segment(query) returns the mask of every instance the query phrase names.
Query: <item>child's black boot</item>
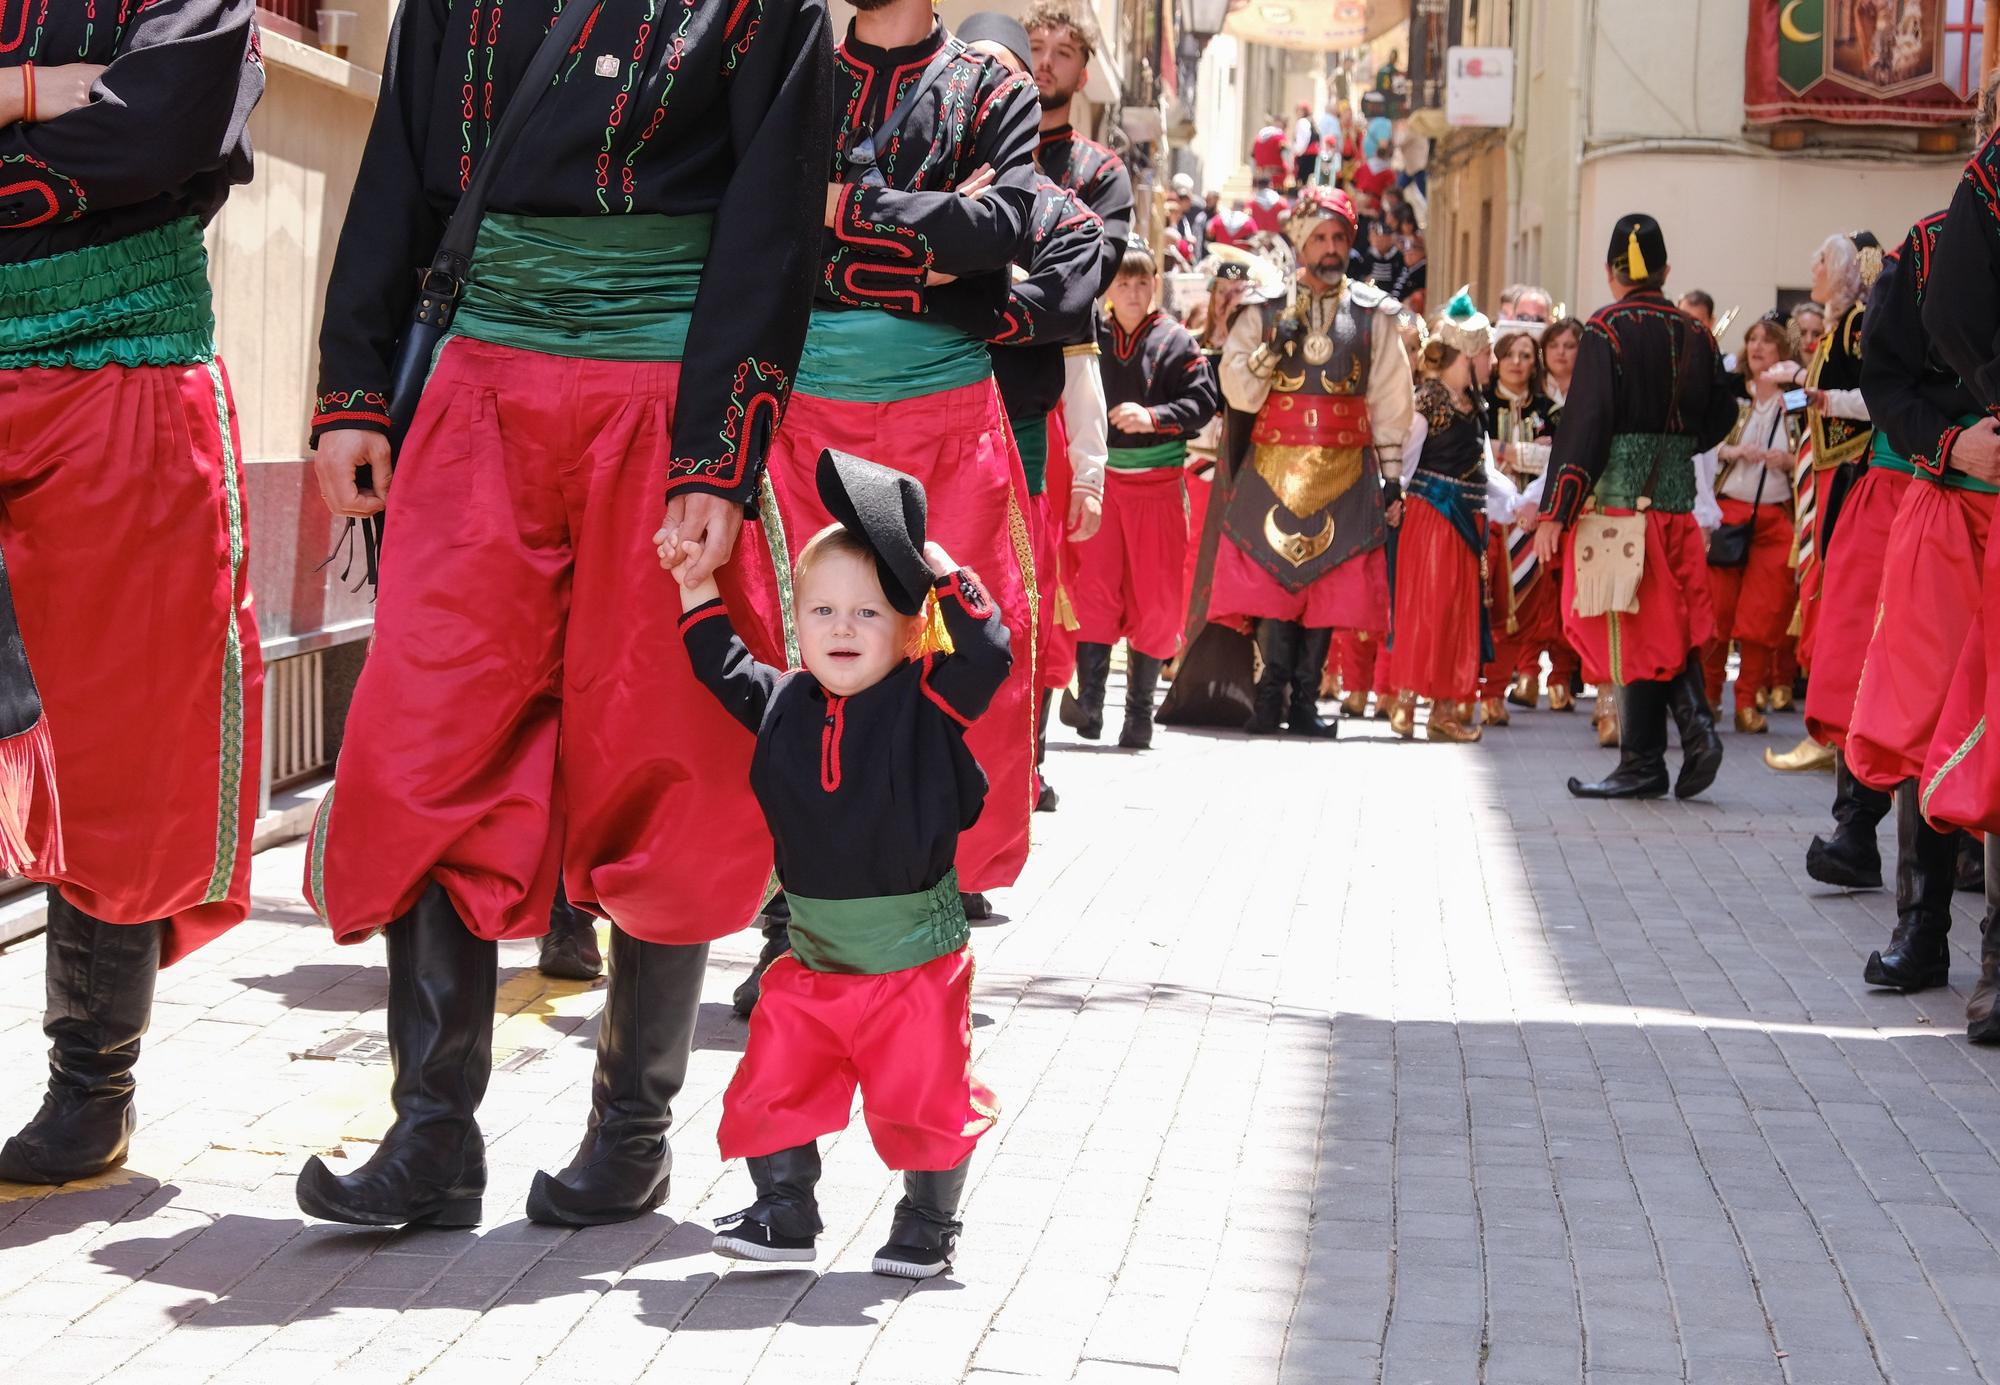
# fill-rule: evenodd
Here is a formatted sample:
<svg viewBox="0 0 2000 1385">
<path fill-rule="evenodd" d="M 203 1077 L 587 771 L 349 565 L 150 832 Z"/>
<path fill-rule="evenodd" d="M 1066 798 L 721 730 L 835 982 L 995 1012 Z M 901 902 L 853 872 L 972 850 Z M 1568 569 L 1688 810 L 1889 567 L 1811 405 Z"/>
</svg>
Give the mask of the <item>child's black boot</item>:
<svg viewBox="0 0 2000 1385">
<path fill-rule="evenodd" d="M 909 1171 L 904 1174 L 905 1196 L 898 1202 L 889 1240 L 874 1256 L 873 1271 L 878 1274 L 921 1280 L 941 1274 L 950 1267 L 962 1223 L 955 1218 L 967 1179 L 970 1157 L 953 1169 L 942 1171 Z"/>
<path fill-rule="evenodd" d="M 822 1171 L 816 1141 L 767 1155 L 746 1159 L 758 1198 L 750 1208 L 717 1220 L 718 1231 L 711 1246 L 716 1253 L 737 1259 L 772 1262 L 810 1262 L 816 1257 L 815 1238 L 823 1228 L 813 1191 Z"/>
</svg>

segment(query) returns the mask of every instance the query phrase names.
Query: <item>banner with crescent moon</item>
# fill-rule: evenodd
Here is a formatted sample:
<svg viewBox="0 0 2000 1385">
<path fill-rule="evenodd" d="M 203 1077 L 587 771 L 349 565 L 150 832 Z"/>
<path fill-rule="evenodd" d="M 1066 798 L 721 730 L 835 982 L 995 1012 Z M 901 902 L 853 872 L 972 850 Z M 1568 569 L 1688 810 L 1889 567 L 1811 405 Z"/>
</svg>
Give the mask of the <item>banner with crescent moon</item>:
<svg viewBox="0 0 2000 1385">
<path fill-rule="evenodd" d="M 1930 126 L 1963 124 L 1972 118 L 1970 99 L 1980 78 L 1986 0 L 1752 0 L 1746 54 L 1746 120 L 1752 124 L 1806 121 L 1865 125 Z"/>
</svg>

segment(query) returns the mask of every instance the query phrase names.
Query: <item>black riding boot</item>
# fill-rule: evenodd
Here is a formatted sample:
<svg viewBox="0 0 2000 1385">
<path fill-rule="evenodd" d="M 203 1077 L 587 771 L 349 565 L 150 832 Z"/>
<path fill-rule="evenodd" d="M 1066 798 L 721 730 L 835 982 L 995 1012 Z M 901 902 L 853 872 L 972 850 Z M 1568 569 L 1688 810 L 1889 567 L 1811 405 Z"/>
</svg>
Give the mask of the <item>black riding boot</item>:
<svg viewBox="0 0 2000 1385">
<path fill-rule="evenodd" d="M 135 1121 L 133 1072 L 152 1007 L 164 926 L 158 922 L 124 925 L 105 923 L 75 908 L 49 887 L 45 941 L 45 1033 L 51 1041 L 49 1086 L 37 1114 L 0 1149 L 0 1179 L 30 1184 L 59 1184 L 99 1174 L 124 1162 Z"/>
<path fill-rule="evenodd" d="M 582 981 L 594 980 L 603 973 L 603 960 L 597 939 L 594 917 L 571 905 L 560 883 L 551 907 L 549 931 L 540 939 L 538 971 L 552 978 Z"/>
<path fill-rule="evenodd" d="M 1332 629 L 1304 628 L 1298 641 L 1290 678 L 1287 729 L 1289 734 L 1300 737 L 1333 739 L 1339 736 L 1339 723 L 1322 719 L 1318 713 L 1318 701 L 1322 675 L 1332 643 Z"/>
<path fill-rule="evenodd" d="M 1707 789 L 1715 780 L 1723 760 L 1724 745 L 1715 728 L 1713 708 L 1706 699 L 1703 669 L 1698 658 L 1690 656 L 1680 676 L 1667 684 L 1669 704 L 1679 732 L 1683 757 L 1681 769 L 1674 785 L 1674 795 L 1681 799 L 1692 798 Z"/>
<path fill-rule="evenodd" d="M 1916 781 L 1907 781 L 1895 792 L 1898 848 L 1896 871 L 1897 919 L 1888 948 L 1871 954 L 1864 968 L 1864 979 L 1870 985 L 1909 992 L 1947 985 L 1950 960 L 1948 942 L 1957 851 L 1954 833 L 1934 831 L 1921 817 Z"/>
<path fill-rule="evenodd" d="M 607 1224 L 631 1219 L 655 1209 L 667 1197 L 673 1156 L 668 1138 L 673 1102 L 685 1083 L 699 1010 L 708 949 L 707 943 L 680 945 L 645 942 L 613 928 L 610 977 L 598 1037 L 590 1116 L 580 1149 L 560 1174 L 536 1173 L 526 1205 L 528 1218 L 541 1223 L 578 1226 Z"/>
<path fill-rule="evenodd" d="M 1296 623 L 1266 618 L 1259 621 L 1255 637 L 1260 667 L 1253 691 L 1253 712 L 1243 728 L 1251 735 L 1275 735 L 1282 727 L 1290 695 L 1290 687 L 1304 630 Z"/>
<path fill-rule="evenodd" d="M 1670 784 L 1665 762 L 1669 685 L 1658 681 L 1635 681 L 1619 687 L 1620 757 L 1617 768 L 1605 780 L 1586 784 L 1572 777 L 1568 782 L 1569 793 L 1580 798 L 1658 798 L 1669 792 Z"/>
<path fill-rule="evenodd" d="M 1059 805 L 1059 795 L 1047 779 L 1045 768 L 1047 726 L 1055 696 L 1053 689 L 1043 689 L 1038 703 L 1036 753 L 1035 765 L 1039 786 L 1034 812 L 1055 812 Z"/>
<path fill-rule="evenodd" d="M 1980 839 L 1967 832 L 1955 833 L 1957 852 L 1955 871 L 1955 891 L 1982 894 L 1985 890 L 1984 849 Z"/>
<path fill-rule="evenodd" d="M 1121 748 L 1137 750 L 1150 749 L 1153 737 L 1155 696 L 1164 661 L 1140 653 L 1134 649 L 1128 651 L 1128 676 L 1125 715 L 1118 743 Z"/>
<path fill-rule="evenodd" d="M 888 1242 L 876 1253 L 872 1269 L 879 1274 L 920 1280 L 942 1273 L 949 1267 L 962 1226 L 956 1215 L 968 1175 L 970 1156 L 953 1169 L 942 1171 L 909 1171 L 904 1174 L 905 1194 L 897 1206 Z"/>
<path fill-rule="evenodd" d="M 1813 880 L 1844 889 L 1874 889 L 1882 886 L 1881 861 L 1876 835 L 1878 825 L 1892 807 L 1891 794 L 1862 784 L 1851 772 L 1843 754 L 1835 760 L 1836 795 L 1833 807 L 1835 829 L 1830 840 L 1814 836 L 1806 856 L 1806 871 Z"/>
<path fill-rule="evenodd" d="M 397 1117 L 374 1155 L 353 1173 L 336 1177 L 315 1154 L 297 1178 L 296 1198 L 303 1212 L 328 1220 L 364 1225 L 473 1226 L 479 1222 L 487 1173 L 483 1140 L 475 1116 L 490 1077 L 497 963 L 497 945 L 468 931 L 441 885 L 430 884 L 411 911 L 385 928 L 389 978 L 387 1028 L 394 1069 L 392 1097 Z"/>
<path fill-rule="evenodd" d="M 815 1256 L 815 1238 L 823 1228 L 814 1191 L 822 1170 L 816 1141 L 764 1156 L 749 1157 L 746 1161 L 758 1198 L 749 1208 L 718 1220 L 712 1250 L 731 1258 L 765 1261 L 811 1261 Z"/>
<path fill-rule="evenodd" d="M 764 907 L 756 920 L 765 942 L 749 976 L 736 987 L 732 995 L 732 1007 L 739 1017 L 748 1020 L 760 997 L 761 978 L 775 960 L 790 949 L 789 932 L 790 912 L 788 898 L 778 891 Z"/>
<path fill-rule="evenodd" d="M 1080 643 L 1077 649 L 1077 692 L 1073 696 L 1065 689 L 1059 705 L 1059 720 L 1076 731 L 1081 738 L 1094 741 L 1101 738 L 1103 726 L 1103 712 L 1112 652 L 1110 644 Z"/>
<path fill-rule="evenodd" d="M 1974 1043 L 2000 1043 L 2000 834 L 1988 834 L 1984 841 L 1984 878 L 1986 882 L 1986 909 L 1982 921 L 1980 975 L 1967 1005 L 1968 1037 Z"/>
</svg>

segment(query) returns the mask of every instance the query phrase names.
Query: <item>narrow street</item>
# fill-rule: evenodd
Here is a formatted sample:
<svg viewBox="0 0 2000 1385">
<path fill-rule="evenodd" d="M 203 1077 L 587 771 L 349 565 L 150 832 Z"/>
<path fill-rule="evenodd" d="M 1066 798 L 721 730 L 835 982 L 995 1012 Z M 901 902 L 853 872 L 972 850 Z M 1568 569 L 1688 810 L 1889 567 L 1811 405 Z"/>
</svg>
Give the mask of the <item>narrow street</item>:
<svg viewBox="0 0 2000 1385">
<path fill-rule="evenodd" d="M 1441 1385 L 2000 1381 L 2000 1055 L 1963 1042 L 1977 902 L 1959 895 L 1953 989 L 1905 998 L 1866 990 L 1860 965 L 1888 931 L 1888 895 L 1832 895 L 1804 878 L 1804 844 L 1824 824 L 1831 779 L 1766 771 L 1761 737 L 1731 736 L 1723 777 L 1703 801 L 1582 808 L 1563 793 L 1565 776 L 1607 766 L 1584 717 L 1539 711 L 1471 747 L 1398 743 L 1369 721 L 1332 746 L 1166 731 L 1143 757 L 1060 739 L 1049 759 L 1062 799 L 1023 878 L 977 935 L 976 1046 L 1004 1116 L 977 1156 L 956 1273 L 918 1288 L 867 1272 L 898 1190 L 857 1123 L 828 1146 L 820 1272 L 744 1269 L 709 1255 L 707 1222 L 751 1201 L 747 1176 L 714 1152 L 720 1097 L 747 1032 L 726 1003 L 757 941 L 748 931 L 715 948 L 668 1206 L 633 1224 L 572 1233 L 533 1226 L 520 1213 L 533 1170 L 563 1163 L 584 1125 L 599 991 L 538 977 L 531 944 L 504 945 L 495 1075 L 482 1115 L 493 1165 L 486 1224 L 474 1232 L 373 1232 L 306 1222 L 292 1203 L 292 1175 L 309 1152 L 364 1157 L 388 1119 L 381 944 L 338 949 L 300 900 L 298 845 L 259 858 L 254 920 L 165 974 L 140 1073 L 141 1129 L 126 1171 L 54 1192 L 0 1184 L 0 1337 L 14 1382 L 727 1382 L 1437 1382 Z M 0 955 L 0 1106 L 7 1128 L 32 1111 L 42 1077 L 41 946 L 31 941 Z M 1773 744 L 1797 737 L 1794 715 L 1773 718 Z"/>
</svg>

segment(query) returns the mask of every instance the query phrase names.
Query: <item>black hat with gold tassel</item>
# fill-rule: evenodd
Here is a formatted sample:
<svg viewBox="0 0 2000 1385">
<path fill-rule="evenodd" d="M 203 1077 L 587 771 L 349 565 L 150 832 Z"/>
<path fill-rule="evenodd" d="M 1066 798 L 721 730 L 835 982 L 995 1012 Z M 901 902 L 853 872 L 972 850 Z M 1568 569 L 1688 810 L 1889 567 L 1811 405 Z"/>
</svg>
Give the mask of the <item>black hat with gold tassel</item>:
<svg viewBox="0 0 2000 1385">
<path fill-rule="evenodd" d="M 1667 250 L 1663 232 L 1656 219 L 1644 213 L 1632 213 L 1619 218 L 1613 228 L 1606 263 L 1622 272 L 1630 282 L 1641 282 L 1659 273 L 1667 265 Z"/>
</svg>

